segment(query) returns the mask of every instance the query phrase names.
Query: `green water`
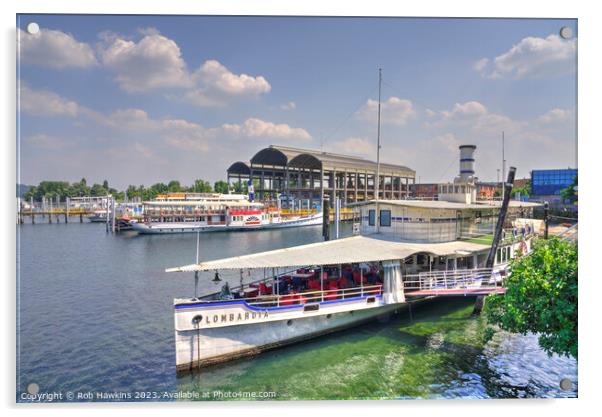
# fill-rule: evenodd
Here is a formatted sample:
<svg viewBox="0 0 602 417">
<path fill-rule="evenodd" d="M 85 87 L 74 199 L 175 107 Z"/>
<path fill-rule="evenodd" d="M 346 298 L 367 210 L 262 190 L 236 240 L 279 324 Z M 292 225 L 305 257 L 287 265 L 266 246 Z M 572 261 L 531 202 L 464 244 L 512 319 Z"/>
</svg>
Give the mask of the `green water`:
<svg viewBox="0 0 602 417">
<path fill-rule="evenodd" d="M 542 380 L 535 380 L 531 374 L 529 382 L 525 384 L 521 375 L 507 374 L 507 369 L 495 370 L 491 365 L 507 354 L 514 355 L 515 349 L 508 345 L 509 340 L 523 358 L 509 358 L 509 362 L 516 364 L 522 360 L 539 362 L 542 353 L 537 347 L 536 339 L 500 334 L 486 345 L 483 341 L 484 318 L 472 318 L 473 299 L 457 298 L 424 302 L 413 306 L 411 316 L 407 309 L 390 318 L 387 323 L 376 322 L 291 347 L 271 351 L 251 359 L 197 372 L 178 379 L 178 390 L 195 391 L 204 395 L 203 399 L 222 399 L 220 393 L 275 392 L 275 399 L 286 400 L 318 399 L 323 400 L 416 398 L 485 398 L 547 396 L 575 396 L 576 392 L 558 393 L 557 380 L 550 378 L 550 370 L 573 377 L 576 367 L 573 361 L 563 358 L 549 358 L 547 365 L 540 366 Z M 519 371 L 530 367 L 519 366 Z"/>
</svg>

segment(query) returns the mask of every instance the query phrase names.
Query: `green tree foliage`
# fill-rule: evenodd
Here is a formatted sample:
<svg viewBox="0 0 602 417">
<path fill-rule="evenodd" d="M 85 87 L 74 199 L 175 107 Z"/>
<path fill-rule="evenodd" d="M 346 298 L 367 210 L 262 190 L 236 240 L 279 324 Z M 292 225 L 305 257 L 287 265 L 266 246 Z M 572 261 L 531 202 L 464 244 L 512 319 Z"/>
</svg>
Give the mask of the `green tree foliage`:
<svg viewBox="0 0 602 417">
<path fill-rule="evenodd" d="M 577 358 L 578 352 L 577 324 L 578 308 L 577 276 L 578 272 L 578 258 L 576 245 L 556 238 L 535 241 L 533 252 L 528 256 L 518 258 L 512 261 L 511 268 L 512 273 L 506 280 L 506 295 L 488 295 L 485 310 L 489 323 L 497 325 L 503 330 L 523 334 L 531 332 L 539 335 L 539 345 L 549 354 L 556 353 Z"/>
<path fill-rule="evenodd" d="M 233 192 L 236 194 L 246 194 L 248 193 L 248 189 L 246 183 L 244 182 L 235 182 L 232 184 Z"/>
<path fill-rule="evenodd" d="M 565 202 L 576 202 L 577 200 L 577 193 L 575 189 L 578 185 L 578 176 L 575 176 L 572 183 L 565 188 L 559 191 L 562 198 Z"/>
<path fill-rule="evenodd" d="M 104 180 L 102 184 L 95 184 L 88 186 L 86 179 L 82 178 L 79 182 L 70 183 L 63 181 L 43 181 L 39 184 L 30 188 L 22 197 L 26 200 L 33 199 L 38 202 L 44 198 L 56 201 L 57 195 L 63 203 L 67 197 L 102 196 L 109 194 L 113 195 L 117 201 L 124 201 L 127 192 L 128 200 L 137 199 L 144 201 L 152 200 L 161 194 L 180 192 L 203 193 L 219 192 L 224 193 L 228 193 L 228 184 L 224 181 L 216 181 L 213 187 L 208 181 L 200 179 L 195 180 L 193 185 L 189 187 L 181 185 L 180 181 L 174 180 L 170 181 L 166 184 L 161 182 L 151 185 L 150 187 L 129 185 L 125 191 L 120 191 L 114 188 L 109 187 L 108 181 Z"/>
<path fill-rule="evenodd" d="M 213 192 L 213 188 L 209 182 L 201 179 L 196 179 L 193 186 L 191 190 L 191 192 L 200 193 L 208 193 Z"/>
<path fill-rule="evenodd" d="M 168 192 L 173 193 L 180 192 L 184 191 L 184 190 L 180 184 L 180 182 L 175 180 L 173 180 L 169 182 L 167 188 Z"/>
<path fill-rule="evenodd" d="M 521 187 L 514 187 L 512 188 L 511 197 L 516 197 L 514 196 L 518 193 L 522 196 L 529 196 L 531 192 L 531 181 L 529 180 L 525 182 L 525 184 Z"/>
<path fill-rule="evenodd" d="M 214 187 L 213 187 L 215 192 L 218 193 L 224 194 L 228 194 L 229 188 L 229 186 L 227 182 L 221 180 L 214 183 Z"/>
</svg>

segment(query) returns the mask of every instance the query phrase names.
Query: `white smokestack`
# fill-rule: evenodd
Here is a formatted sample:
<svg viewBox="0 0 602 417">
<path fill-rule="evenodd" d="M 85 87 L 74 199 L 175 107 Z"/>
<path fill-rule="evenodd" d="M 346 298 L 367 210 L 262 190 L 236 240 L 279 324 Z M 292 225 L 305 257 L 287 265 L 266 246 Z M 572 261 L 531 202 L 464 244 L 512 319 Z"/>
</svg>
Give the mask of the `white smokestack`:
<svg viewBox="0 0 602 417">
<path fill-rule="evenodd" d="M 475 175 L 475 164 L 474 153 L 476 149 L 476 145 L 459 145 L 460 153 L 460 167 L 459 178 L 461 182 L 473 182 Z"/>
</svg>

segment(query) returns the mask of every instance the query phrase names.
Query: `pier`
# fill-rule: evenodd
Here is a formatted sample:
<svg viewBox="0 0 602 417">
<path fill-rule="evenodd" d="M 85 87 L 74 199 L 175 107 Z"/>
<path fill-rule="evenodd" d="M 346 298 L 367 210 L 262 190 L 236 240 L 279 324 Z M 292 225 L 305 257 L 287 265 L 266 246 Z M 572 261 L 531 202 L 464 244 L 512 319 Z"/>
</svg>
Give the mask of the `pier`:
<svg viewBox="0 0 602 417">
<path fill-rule="evenodd" d="M 80 223 L 84 223 L 84 217 L 89 217 L 99 214 L 103 214 L 103 219 L 99 221 L 106 223 L 107 231 L 118 232 L 120 222 L 116 212 L 117 203 L 112 195 L 107 196 L 87 197 L 67 197 L 65 201 L 61 202 L 58 197 L 55 199 L 45 198 L 40 202 L 35 202 L 31 198 L 29 202 L 23 201 L 19 201 L 17 208 L 17 224 L 24 224 L 26 217 L 30 219 L 31 224 L 35 224 L 41 218 L 42 222 L 46 222 L 50 224 L 63 222 L 68 224 L 71 217 L 79 218 Z"/>
</svg>

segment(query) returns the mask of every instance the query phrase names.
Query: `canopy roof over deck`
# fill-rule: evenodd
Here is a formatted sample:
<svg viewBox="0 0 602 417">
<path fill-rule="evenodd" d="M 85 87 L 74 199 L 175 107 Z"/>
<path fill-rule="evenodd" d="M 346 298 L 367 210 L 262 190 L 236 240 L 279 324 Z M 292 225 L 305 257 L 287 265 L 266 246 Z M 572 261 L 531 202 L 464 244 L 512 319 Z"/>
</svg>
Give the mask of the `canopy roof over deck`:
<svg viewBox="0 0 602 417">
<path fill-rule="evenodd" d="M 437 256 L 457 255 L 461 256 L 488 249 L 487 245 L 458 241 L 427 244 L 402 242 L 388 239 L 378 236 L 354 236 L 346 238 L 269 251 L 265 252 L 210 261 L 179 267 L 167 269 L 167 272 L 182 272 L 230 269 L 252 269 L 293 267 L 313 265 L 331 265 L 392 260 L 403 259 L 416 253 L 427 253 Z"/>
</svg>

